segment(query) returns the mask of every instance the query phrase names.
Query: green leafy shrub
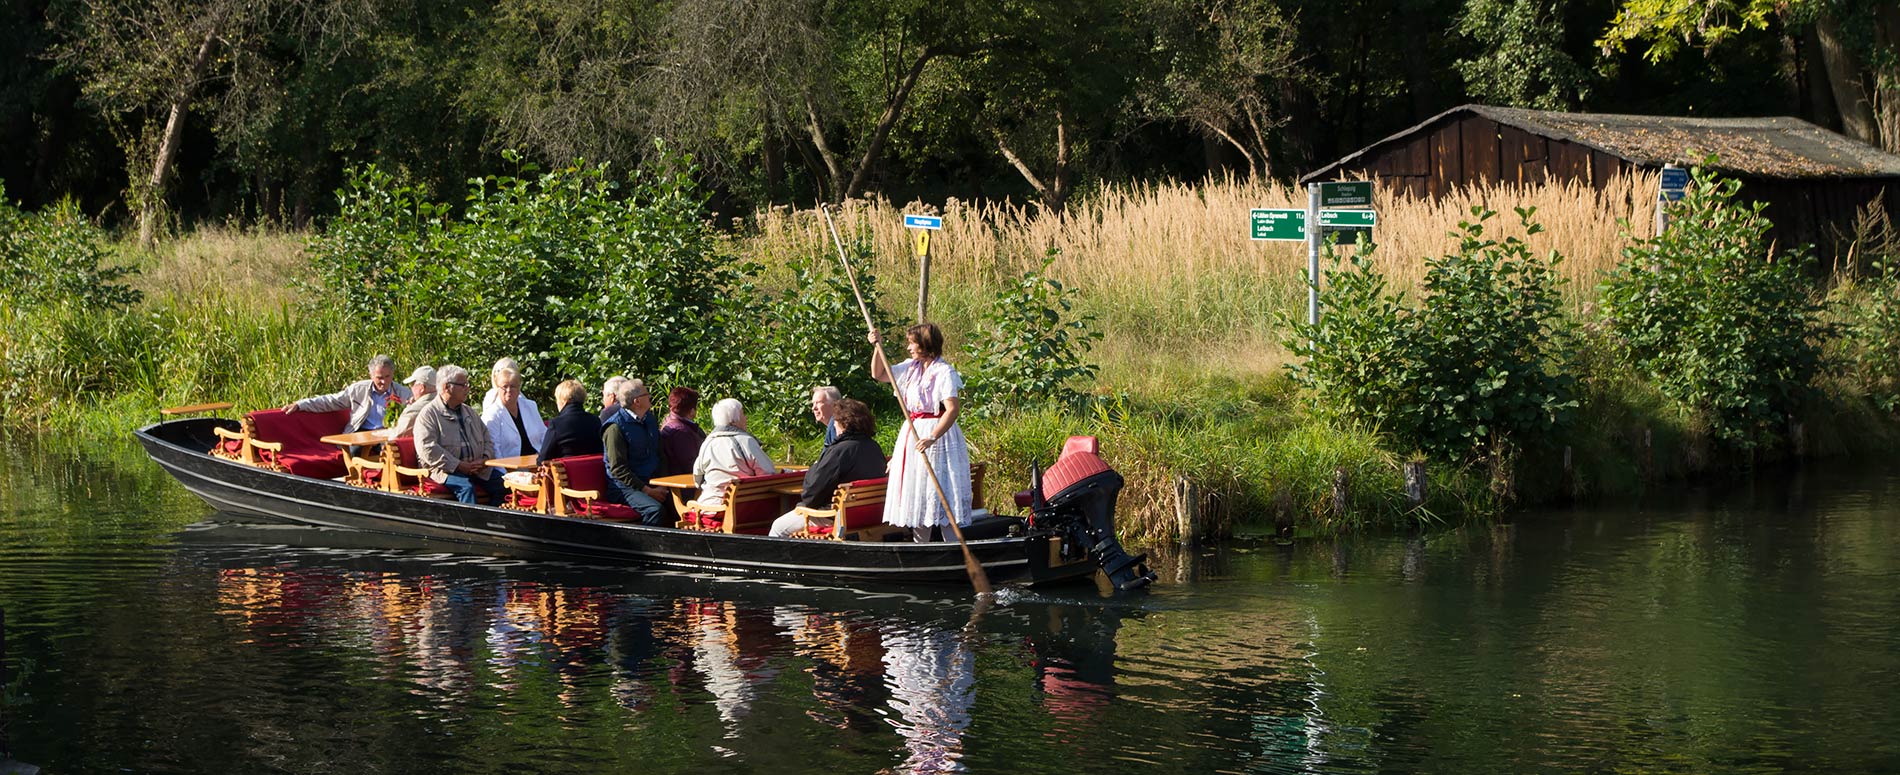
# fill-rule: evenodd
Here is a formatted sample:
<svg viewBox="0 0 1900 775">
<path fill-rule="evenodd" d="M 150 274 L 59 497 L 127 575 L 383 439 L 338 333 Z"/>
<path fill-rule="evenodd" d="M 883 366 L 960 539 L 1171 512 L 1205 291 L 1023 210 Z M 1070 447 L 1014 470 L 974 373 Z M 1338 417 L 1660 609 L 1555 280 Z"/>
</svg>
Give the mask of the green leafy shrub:
<svg viewBox="0 0 1900 775">
<path fill-rule="evenodd" d="M 842 394 L 892 411 L 878 413 L 880 417 L 894 417 L 895 403 L 888 387 L 869 378 L 870 345 L 866 342 L 863 317 L 848 281 L 834 257 L 822 253 L 792 264 L 793 286 L 765 303 L 762 314 L 757 314 L 749 327 L 758 333 L 758 345 L 752 348 L 747 370 L 736 377 L 751 416 L 769 418 L 778 425 L 818 433 L 821 428 L 809 420 L 806 402 L 812 388 L 828 384 L 839 388 Z M 894 325 L 876 304 L 876 277 L 869 272 L 869 245 L 859 244 L 853 268 L 875 324 L 883 331 Z"/>
<path fill-rule="evenodd" d="M 642 377 L 660 392 L 673 385 L 692 386 L 708 397 L 739 396 L 753 415 L 786 425 L 798 420 L 812 386 L 829 383 L 870 398 L 881 392 L 870 383 L 861 319 L 846 283 L 822 256 L 795 272 L 793 289 L 775 298 L 756 287 L 760 268 L 735 257 L 713 233 L 690 159 L 668 156 L 618 182 L 604 166 L 575 165 L 542 174 L 525 164 L 520 175 L 476 178 L 460 214 L 372 167 L 357 171 L 340 197 L 341 214 L 309 247 L 324 302 L 385 328 L 420 332 L 435 344 L 436 355 L 478 371 L 503 354 L 520 359 L 534 389 L 547 391 L 557 380 L 575 376 L 590 384 L 616 372 Z"/>
<path fill-rule="evenodd" d="M 0 188 L 0 284 L 5 287 L 13 305 L 29 308 L 59 304 L 97 311 L 124 309 L 138 302 L 142 294 L 121 282 L 136 272 L 136 268 L 106 266 L 108 238 L 104 231 L 87 219 L 72 199 L 66 199 L 38 213 L 23 213 L 6 200 L 4 188 Z"/>
<path fill-rule="evenodd" d="M 1073 406 L 1080 405 L 1087 395 L 1074 386 L 1094 378 L 1099 368 L 1085 357 L 1102 334 L 1093 328 L 1093 316 L 1074 314 L 1079 292 L 1046 275 L 1046 271 L 1058 254 L 1052 249 L 1039 269 L 1027 272 L 1013 285 L 999 291 L 968 347 L 974 363 L 969 388 L 978 415 L 1009 407 L 1019 408 L 1049 402 Z"/>
<path fill-rule="evenodd" d="M 1295 337 L 1287 344 L 1302 361 L 1289 365 L 1296 380 L 1314 394 L 1321 409 L 1387 432 L 1399 444 L 1458 461 L 1482 454 L 1508 455 L 1513 448 L 1560 434 L 1577 405 L 1575 379 L 1566 371 L 1564 358 L 1571 331 L 1561 312 L 1561 277 L 1554 268 L 1561 258 L 1540 259 L 1516 236 L 1499 241 L 1484 237 L 1484 223 L 1496 213 L 1474 206 L 1472 219 L 1458 224 L 1463 235 L 1458 252 L 1428 260 L 1421 306 L 1409 307 L 1401 293 L 1387 293 L 1385 280 L 1366 256 L 1355 256 L 1346 270 L 1329 246 L 1330 269 L 1321 296 L 1323 316 L 1319 325 L 1288 321 Z M 1528 235 L 1540 233 L 1532 210 L 1517 210 Z"/>
<path fill-rule="evenodd" d="M 1655 238 L 1635 242 L 1601 288 L 1602 301 L 1618 353 L 1655 384 L 1666 396 L 1704 418 L 1713 437 L 1738 449 L 1751 449 L 1776 439 L 1805 396 L 1821 365 L 1819 340 L 1826 331 L 1802 270 L 1808 259 L 1804 248 L 1783 257 L 1771 254 L 1766 235 L 1771 225 L 1761 214 L 1763 204 L 1734 202 L 1741 183 L 1698 167 L 1688 194 L 1673 207 L 1670 228 Z"/>
</svg>

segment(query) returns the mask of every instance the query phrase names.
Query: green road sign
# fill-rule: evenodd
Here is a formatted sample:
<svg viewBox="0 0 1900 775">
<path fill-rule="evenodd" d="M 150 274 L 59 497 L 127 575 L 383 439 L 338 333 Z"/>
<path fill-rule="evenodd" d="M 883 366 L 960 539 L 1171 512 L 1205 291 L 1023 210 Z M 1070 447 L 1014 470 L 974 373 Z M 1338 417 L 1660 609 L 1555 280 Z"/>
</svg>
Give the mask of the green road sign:
<svg viewBox="0 0 1900 775">
<path fill-rule="evenodd" d="M 1322 227 L 1329 230 L 1370 228 L 1376 225 L 1376 215 L 1374 210 L 1322 210 L 1320 214 L 1320 220 Z"/>
<path fill-rule="evenodd" d="M 1320 207 L 1351 206 L 1371 206 L 1372 186 L 1371 181 L 1351 181 L 1345 182 L 1320 183 Z"/>
<path fill-rule="evenodd" d="M 1255 209 L 1251 211 L 1251 236 L 1253 240 L 1268 241 L 1304 241 L 1307 237 L 1305 226 L 1305 211 L 1297 209 Z M 1342 232 L 1339 242 L 1352 245 L 1357 239 L 1356 233 L 1349 237 L 1345 235 L 1359 231 L 1369 231 L 1376 223 L 1376 212 L 1368 210 L 1322 210 L 1320 214 L 1321 225 L 1328 232 Z"/>
<path fill-rule="evenodd" d="M 1251 236 L 1253 240 L 1282 241 L 1302 241 L 1306 239 L 1305 224 L 1305 211 L 1296 209 L 1255 209 L 1250 212 Z"/>
</svg>

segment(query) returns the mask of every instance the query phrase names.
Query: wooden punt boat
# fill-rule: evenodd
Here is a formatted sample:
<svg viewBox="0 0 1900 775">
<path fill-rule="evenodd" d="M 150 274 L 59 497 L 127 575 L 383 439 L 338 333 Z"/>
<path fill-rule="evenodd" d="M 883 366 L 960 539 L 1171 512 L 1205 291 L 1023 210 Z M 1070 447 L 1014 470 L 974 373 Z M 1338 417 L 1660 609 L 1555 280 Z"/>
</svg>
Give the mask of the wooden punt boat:
<svg viewBox="0 0 1900 775">
<path fill-rule="evenodd" d="M 800 578 L 842 579 L 900 583 L 967 583 L 961 548 L 954 542 L 930 543 L 817 540 L 694 531 L 504 509 L 390 492 L 263 468 L 207 453 L 221 442 L 215 429 L 236 430 L 239 424 L 228 419 L 196 418 L 161 422 L 134 431 L 150 456 L 185 487 L 222 512 L 296 523 L 339 527 L 601 561 Z M 977 521 L 964 530 L 970 549 L 995 583 L 1020 585 L 1087 580 L 1102 572 L 1102 581 L 1117 589 L 1138 589 L 1153 580 L 1141 556 L 1127 556 L 1113 534 L 1113 509 L 1123 479 L 1092 454 L 1067 455 L 1049 470 L 1053 482 L 1061 469 L 1073 471 L 1055 497 L 1037 499 L 1031 517 L 995 516 Z"/>
</svg>

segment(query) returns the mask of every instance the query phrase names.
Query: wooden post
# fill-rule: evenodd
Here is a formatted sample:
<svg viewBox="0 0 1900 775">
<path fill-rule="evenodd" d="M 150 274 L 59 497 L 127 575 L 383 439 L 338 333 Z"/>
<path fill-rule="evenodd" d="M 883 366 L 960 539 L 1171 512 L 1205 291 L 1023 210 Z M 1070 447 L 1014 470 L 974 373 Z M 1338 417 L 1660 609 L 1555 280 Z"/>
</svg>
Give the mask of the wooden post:
<svg viewBox="0 0 1900 775">
<path fill-rule="evenodd" d="M 1646 482 L 1651 479 L 1653 472 L 1653 429 L 1645 428 L 1643 433 L 1642 444 L 1639 459 L 1642 480 Z"/>
<path fill-rule="evenodd" d="M 1335 518 L 1343 520 L 1347 514 L 1350 479 L 1348 470 L 1344 467 L 1338 467 L 1335 472 L 1333 487 L 1333 513 Z"/>
<path fill-rule="evenodd" d="M 1563 449 L 1563 473 L 1565 490 L 1568 497 L 1572 499 L 1576 498 L 1578 494 L 1578 487 L 1573 465 L 1573 448 L 1567 444 Z"/>
<path fill-rule="evenodd" d="M 1175 510 L 1177 521 L 1179 542 L 1183 545 L 1191 546 L 1198 542 L 1198 530 L 1200 518 L 1200 500 L 1197 486 L 1185 476 L 1177 476 L 1175 483 Z"/>
<path fill-rule="evenodd" d="M 920 264 L 916 322 L 921 323 L 928 321 L 927 310 L 927 305 L 929 289 L 931 258 L 928 242 L 924 242 L 925 248 L 919 256 Z"/>
<path fill-rule="evenodd" d="M 1409 508 L 1416 509 L 1423 506 L 1428 496 L 1428 487 L 1427 472 L 1424 461 L 1405 461 L 1403 468 L 1405 493 Z"/>
<path fill-rule="evenodd" d="M 1803 422 L 1796 420 L 1791 420 L 1789 426 L 1789 441 L 1793 457 L 1798 460 L 1805 458 L 1805 426 Z"/>
</svg>

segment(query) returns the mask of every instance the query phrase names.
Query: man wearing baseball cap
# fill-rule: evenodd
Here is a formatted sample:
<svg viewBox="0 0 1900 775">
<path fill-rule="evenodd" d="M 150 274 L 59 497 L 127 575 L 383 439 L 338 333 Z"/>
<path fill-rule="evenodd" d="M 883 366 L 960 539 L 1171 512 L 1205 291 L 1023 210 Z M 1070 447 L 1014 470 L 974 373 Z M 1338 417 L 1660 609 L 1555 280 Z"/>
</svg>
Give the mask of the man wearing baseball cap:
<svg viewBox="0 0 1900 775">
<path fill-rule="evenodd" d="M 416 368 L 402 383 L 410 387 L 413 396 L 399 416 L 395 426 L 394 436 L 398 438 L 413 436 L 416 421 L 421 415 L 420 410 L 438 398 L 435 391 L 436 371 L 426 364 Z"/>
</svg>

